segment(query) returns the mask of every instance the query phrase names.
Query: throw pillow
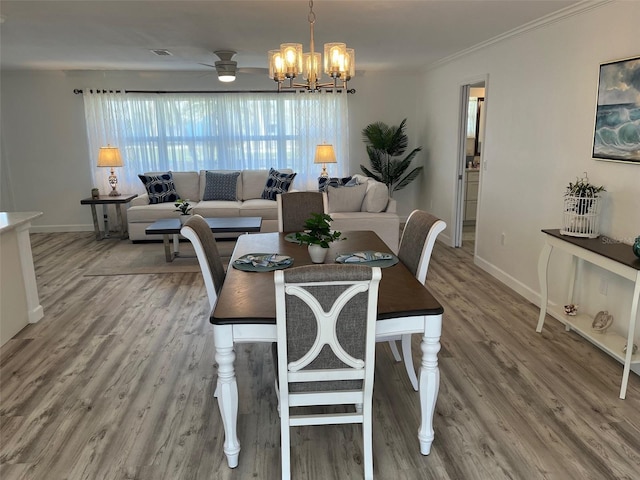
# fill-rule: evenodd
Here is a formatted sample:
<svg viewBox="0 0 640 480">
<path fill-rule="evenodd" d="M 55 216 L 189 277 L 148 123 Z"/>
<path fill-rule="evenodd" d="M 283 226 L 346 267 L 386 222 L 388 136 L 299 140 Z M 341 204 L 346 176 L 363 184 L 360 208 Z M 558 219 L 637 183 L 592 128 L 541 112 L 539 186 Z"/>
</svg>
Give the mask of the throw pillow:
<svg viewBox="0 0 640 480">
<path fill-rule="evenodd" d="M 237 180 L 241 172 L 223 173 L 210 171 L 206 171 L 205 186 L 203 197 L 203 201 L 213 200 L 237 201 Z"/>
<path fill-rule="evenodd" d="M 388 187 L 383 183 L 371 180 L 367 181 L 367 188 L 362 207 L 363 211 L 374 213 L 378 213 L 383 212 L 386 208 L 389 200 Z"/>
<path fill-rule="evenodd" d="M 156 204 L 170 202 L 175 202 L 181 198 L 176 191 L 171 172 L 154 175 L 138 175 L 143 184 L 144 184 L 148 194 L 150 204 Z"/>
<path fill-rule="evenodd" d="M 346 188 L 347 187 L 340 188 L 329 186 L 328 189 L 328 203 L 329 213 L 348 212 L 356 212 L 361 211 L 361 209 L 367 186 L 364 184 Z"/>
<path fill-rule="evenodd" d="M 351 181 L 352 177 L 351 176 L 347 177 L 340 178 L 334 177 L 318 177 L 318 190 L 322 192 L 327 190 L 329 186 L 338 187 L 345 186 Z"/>
<path fill-rule="evenodd" d="M 262 196 L 263 199 L 276 200 L 276 195 L 280 193 L 286 193 L 289 189 L 297 173 L 288 174 L 280 172 L 272 168 L 270 168 L 269 172 Z"/>
</svg>

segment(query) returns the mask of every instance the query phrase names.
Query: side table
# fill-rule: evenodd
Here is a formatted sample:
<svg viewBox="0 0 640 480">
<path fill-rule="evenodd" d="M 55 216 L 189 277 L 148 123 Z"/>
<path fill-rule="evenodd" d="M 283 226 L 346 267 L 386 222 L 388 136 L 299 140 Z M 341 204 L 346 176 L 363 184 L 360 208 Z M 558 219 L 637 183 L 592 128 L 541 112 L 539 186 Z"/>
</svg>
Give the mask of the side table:
<svg viewBox="0 0 640 480">
<path fill-rule="evenodd" d="M 119 196 L 115 196 L 101 195 L 96 198 L 89 197 L 81 200 L 81 205 L 91 205 L 92 215 L 96 240 L 100 240 L 106 237 L 109 237 L 109 228 L 107 210 L 107 205 L 113 204 L 116 208 L 117 223 L 119 224 L 120 238 L 125 239 L 129 237 L 123 219 L 121 208 L 123 204 L 127 204 L 134 198 L 138 196 L 137 194 L 122 194 Z M 103 205 L 104 232 L 104 236 L 101 234 L 97 218 L 96 205 Z"/>
</svg>

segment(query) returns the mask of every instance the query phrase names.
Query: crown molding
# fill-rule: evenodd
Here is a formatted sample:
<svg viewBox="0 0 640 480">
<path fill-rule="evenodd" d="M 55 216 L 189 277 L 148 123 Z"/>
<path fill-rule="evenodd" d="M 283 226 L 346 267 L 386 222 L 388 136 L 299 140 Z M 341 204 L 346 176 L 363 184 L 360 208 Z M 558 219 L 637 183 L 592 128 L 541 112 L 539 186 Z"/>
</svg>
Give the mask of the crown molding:
<svg viewBox="0 0 640 480">
<path fill-rule="evenodd" d="M 583 1 L 567 7 L 511 30 L 466 49 L 434 62 L 424 68 L 423 72 L 436 68 L 477 51 L 500 42 L 561 21 L 574 16 L 579 15 L 613 2 L 616 0 L 583 0 Z"/>
</svg>

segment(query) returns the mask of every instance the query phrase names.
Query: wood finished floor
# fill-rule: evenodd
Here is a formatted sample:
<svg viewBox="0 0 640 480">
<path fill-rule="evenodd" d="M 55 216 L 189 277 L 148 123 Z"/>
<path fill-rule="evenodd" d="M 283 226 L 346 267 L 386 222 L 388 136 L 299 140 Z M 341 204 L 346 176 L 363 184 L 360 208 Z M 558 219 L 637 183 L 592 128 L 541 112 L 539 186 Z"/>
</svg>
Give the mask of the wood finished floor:
<svg viewBox="0 0 640 480">
<path fill-rule="evenodd" d="M 238 387 L 241 400 L 238 425 L 242 448 L 238 468 L 229 469 L 222 451 L 223 429 L 213 394 L 216 378 L 212 337 L 205 290 L 199 273 L 84 277 L 83 272 L 94 260 L 114 246 L 117 240 L 94 241 L 92 233 L 32 234 L 38 286 L 45 316 L 38 324 L 30 325 L 0 349 L 0 479 L 47 479 L 277 479 L 280 475 L 279 422 L 272 383 L 273 371 L 268 345 L 240 345 L 237 350 Z M 542 334 L 535 334 L 538 309 L 473 265 L 469 248 L 455 249 L 436 244 L 427 284 L 445 308 L 440 365 L 441 381 L 434 422 L 435 438 L 430 456 L 420 456 L 416 434 L 419 417 L 418 394 L 411 390 L 402 365 L 394 363 L 387 344 L 378 344 L 374 401 L 374 466 L 376 478 L 394 480 L 431 479 L 457 480 L 488 479 L 640 479 L 640 379 L 632 373 L 626 400 L 617 399 L 623 366 L 550 318 Z M 292 434 L 293 479 L 359 479 L 363 477 L 361 431 L 359 426 L 297 427 Z M 414 361 L 418 362 L 419 338 L 414 335 Z"/>
</svg>

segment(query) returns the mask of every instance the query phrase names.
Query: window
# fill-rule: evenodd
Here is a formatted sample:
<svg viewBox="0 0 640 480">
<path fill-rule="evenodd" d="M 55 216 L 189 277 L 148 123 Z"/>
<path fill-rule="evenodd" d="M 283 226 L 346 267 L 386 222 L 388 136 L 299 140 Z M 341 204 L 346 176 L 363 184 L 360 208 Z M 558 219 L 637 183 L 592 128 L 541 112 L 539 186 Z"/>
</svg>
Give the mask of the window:
<svg viewBox="0 0 640 480">
<path fill-rule="evenodd" d="M 136 175 L 144 172 L 175 171 L 198 171 L 204 169 L 242 170 L 247 169 L 291 168 L 298 173 L 295 183 L 297 189 L 317 188 L 318 166 L 313 164 L 316 144 L 333 143 L 338 160 L 336 176 L 344 176 L 348 168 L 348 119 L 346 94 L 217 93 L 213 94 L 144 94 L 84 93 L 85 111 L 92 165 L 95 166 L 98 148 L 109 144 L 120 148 L 125 163 L 118 173 L 120 191 L 137 192 L 144 190 Z M 96 185 L 106 186 L 107 169 L 93 168 Z"/>
</svg>

